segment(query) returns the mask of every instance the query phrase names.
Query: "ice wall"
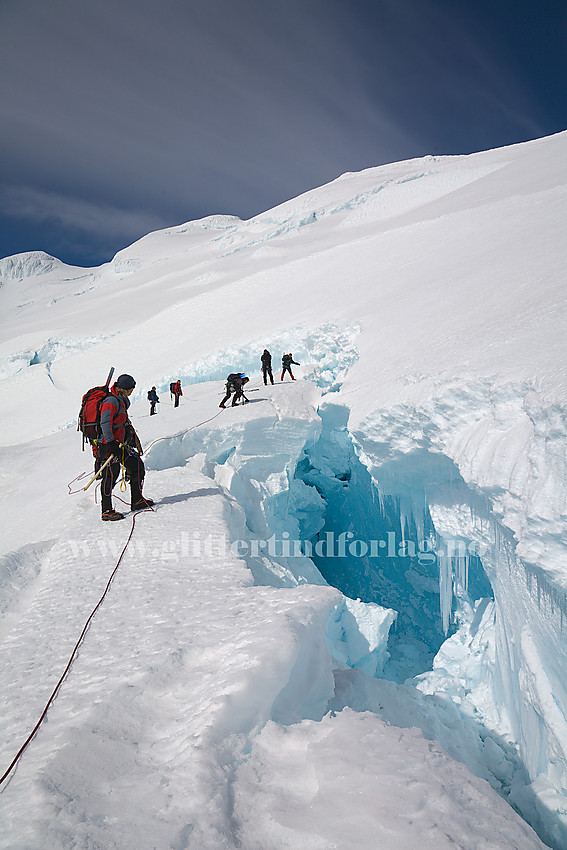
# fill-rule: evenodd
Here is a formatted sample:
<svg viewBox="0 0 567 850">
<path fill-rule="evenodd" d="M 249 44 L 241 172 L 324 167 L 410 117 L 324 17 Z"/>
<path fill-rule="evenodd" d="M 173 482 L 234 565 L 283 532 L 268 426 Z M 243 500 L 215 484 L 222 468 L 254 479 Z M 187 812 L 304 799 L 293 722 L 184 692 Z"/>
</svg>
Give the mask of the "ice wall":
<svg viewBox="0 0 567 850">
<path fill-rule="evenodd" d="M 507 523 L 519 518 L 520 498 L 510 486 L 488 487 L 487 458 L 498 459 L 498 444 L 519 481 L 530 480 L 519 459 L 525 451 L 534 453 L 541 470 L 551 464 L 544 451 L 556 443 L 539 435 L 526 450 L 526 423 L 517 424 L 517 396 L 507 387 L 501 397 L 486 393 L 492 424 L 499 434 L 492 440 L 480 403 L 487 386 L 460 389 L 459 394 L 445 396 L 435 409 L 420 407 L 377 413 L 351 432 L 348 406 L 342 403 L 336 364 L 320 382 L 325 398 L 311 381 L 294 386 L 293 404 L 283 394 L 271 393 L 271 412 L 204 427 L 159 441 L 149 452 L 148 467 L 158 469 L 189 463 L 224 487 L 240 507 L 229 519 L 234 539 L 247 542 L 245 558 L 257 584 L 284 587 L 328 582 L 346 594 L 328 622 L 327 638 L 338 669 L 354 676 L 354 668 L 407 689 L 421 709 L 422 726 L 516 807 L 550 846 L 560 848 L 566 837 L 565 806 L 567 742 L 565 675 L 567 656 L 564 628 L 565 601 L 560 589 L 552 586 L 542 570 L 521 555 L 534 550 L 533 537 L 524 537 L 522 549 Z M 363 700 L 359 679 L 343 704 L 378 709 L 384 700 Z M 551 522 L 542 540 L 548 552 L 555 552 L 560 542 Z M 449 730 L 458 726 L 465 745 L 455 744 Z M 483 437 L 463 436 L 466 427 L 476 429 Z M 534 518 L 524 513 L 525 528 L 534 528 Z M 502 465 L 495 464 L 492 475 L 502 477 Z M 264 544 L 274 539 L 279 547 L 272 551 Z M 523 440 L 503 439 L 520 432 Z M 462 410 L 463 399 L 470 401 L 470 410 Z M 470 447 L 460 456 L 454 447 Z M 480 481 L 469 480 L 474 469 Z M 542 503 L 542 491 L 532 485 Z"/>
<path fill-rule="evenodd" d="M 219 427 L 219 422 L 157 441 L 148 452 L 146 465 L 150 470 L 189 465 L 222 486 L 238 508 L 226 517 L 234 545 L 250 569 L 256 584 L 277 587 L 294 587 L 304 584 L 326 585 L 327 581 L 302 543 L 309 535 L 315 535 L 323 522 L 324 502 L 314 488 L 306 485 L 294 474 L 305 446 L 318 444 L 321 422 L 315 410 L 320 394 L 314 383 L 304 382 L 293 387 L 293 395 L 272 395 L 272 412 L 237 419 L 232 409 Z M 388 657 L 386 647 L 389 631 L 396 618 L 396 613 L 374 602 L 344 598 L 334 609 L 328 624 L 326 635 L 330 651 L 338 666 L 360 667 L 371 675 L 381 674 Z"/>
<path fill-rule="evenodd" d="M 347 426 L 348 408 L 328 402 L 319 408 L 323 424 L 320 438 L 316 445 L 306 448 L 295 473 L 300 481 L 315 489 L 324 502 L 324 518 L 311 541 L 314 550 L 313 559 L 326 579 L 350 597 L 384 605 L 398 612 L 396 631 L 390 635 L 389 650 L 390 658 L 384 672 L 387 677 L 399 682 L 431 668 L 435 656 L 448 634 L 456 630 L 459 620 L 468 617 L 475 606 L 475 600 L 492 597 L 492 590 L 478 555 L 463 539 L 452 538 L 443 544 L 430 512 L 429 490 L 435 480 L 439 499 L 441 490 L 449 497 L 465 486 L 454 465 L 449 459 L 420 452 L 412 453 L 398 463 L 382 467 L 379 486 L 359 457 Z M 301 532 L 309 538 L 313 522 L 301 523 Z M 440 557 L 441 544 L 446 554 Z"/>
<path fill-rule="evenodd" d="M 431 599 L 438 607 L 441 622 L 438 626 L 439 644 L 430 670 L 425 669 L 413 682 L 424 694 L 449 696 L 466 716 L 475 718 L 516 752 L 517 773 L 506 789 L 507 798 L 554 848 L 567 847 L 567 692 L 565 687 L 567 664 L 567 635 L 563 626 L 567 607 L 564 590 L 552 580 L 566 552 L 560 519 L 563 508 L 565 459 L 557 444 L 559 425 L 564 430 L 565 417 L 556 409 L 546 409 L 530 387 L 490 387 L 464 387 L 412 409 L 409 405 L 371 417 L 356 430 L 356 453 L 371 477 L 383 515 L 396 508 L 401 538 L 415 540 L 416 549 L 426 539 L 434 539 L 437 586 L 431 584 Z M 416 584 L 406 570 L 403 578 Z M 424 587 L 423 575 L 417 581 Z"/>
<path fill-rule="evenodd" d="M 234 540 L 243 541 L 243 554 L 256 584 L 283 587 L 329 582 L 346 595 L 327 623 L 327 639 L 338 670 L 347 678 L 338 681 L 336 709 L 346 706 L 377 712 L 394 724 L 408 712 L 383 713 L 398 691 L 372 693 L 367 680 L 356 678 L 357 670 L 403 690 L 394 699 L 414 703 L 412 725 L 417 725 L 512 803 L 552 847 L 560 848 L 564 835 L 563 815 L 565 762 L 562 672 L 566 665 L 561 598 L 550 593 L 542 577 L 519 561 L 512 536 L 495 513 L 490 497 L 468 486 L 451 457 L 420 444 L 404 453 L 359 431 L 356 440 L 348 429 L 349 408 L 326 400 L 314 414 L 319 398 L 314 384 L 304 384 L 310 391 L 299 402 L 300 384 L 293 404 L 286 406 L 283 395 L 272 394 L 273 414 L 224 421 L 157 441 L 148 454 L 148 467 L 158 469 L 189 464 L 222 486 L 239 508 L 226 517 Z"/>
</svg>

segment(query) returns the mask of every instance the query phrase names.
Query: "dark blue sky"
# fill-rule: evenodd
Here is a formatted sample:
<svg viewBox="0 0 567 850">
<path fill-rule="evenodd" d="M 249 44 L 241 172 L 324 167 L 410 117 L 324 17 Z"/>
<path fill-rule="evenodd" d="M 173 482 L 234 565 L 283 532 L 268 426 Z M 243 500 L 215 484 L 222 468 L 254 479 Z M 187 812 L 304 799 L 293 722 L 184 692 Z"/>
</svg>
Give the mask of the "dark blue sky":
<svg viewBox="0 0 567 850">
<path fill-rule="evenodd" d="M 567 0 L 259 0 L 0 0 L 0 256 L 38 249 L 77 265 L 97 265 L 147 232 L 219 212 L 250 217 L 346 172 L 422 155 L 470 153 L 548 135 L 567 128 Z"/>
</svg>

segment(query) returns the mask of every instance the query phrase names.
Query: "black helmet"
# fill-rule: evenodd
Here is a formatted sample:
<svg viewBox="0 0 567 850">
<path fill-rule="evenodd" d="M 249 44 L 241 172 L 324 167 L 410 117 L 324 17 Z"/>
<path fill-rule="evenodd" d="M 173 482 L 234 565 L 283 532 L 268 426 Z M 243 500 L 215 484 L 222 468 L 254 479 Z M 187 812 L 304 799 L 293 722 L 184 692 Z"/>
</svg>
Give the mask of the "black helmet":
<svg viewBox="0 0 567 850">
<path fill-rule="evenodd" d="M 127 374 L 122 374 L 117 378 L 116 382 L 116 386 L 121 389 L 127 390 L 134 389 L 136 385 L 136 383 L 133 377 Z"/>
</svg>

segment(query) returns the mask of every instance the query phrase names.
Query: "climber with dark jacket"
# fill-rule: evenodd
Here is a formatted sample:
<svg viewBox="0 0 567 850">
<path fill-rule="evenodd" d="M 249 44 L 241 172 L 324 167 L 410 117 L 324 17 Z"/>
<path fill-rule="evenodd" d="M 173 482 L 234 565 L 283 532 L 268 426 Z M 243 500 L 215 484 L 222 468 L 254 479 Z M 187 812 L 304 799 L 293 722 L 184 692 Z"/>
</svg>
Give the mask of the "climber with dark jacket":
<svg viewBox="0 0 567 850">
<path fill-rule="evenodd" d="M 272 386 L 274 383 L 271 362 L 271 354 L 266 348 L 261 356 L 262 370 L 263 380 L 265 385 L 267 385 L 267 379 L 269 376 Z"/>
<path fill-rule="evenodd" d="M 282 366 L 281 381 L 285 380 L 284 379 L 284 375 L 286 371 L 290 374 L 292 380 L 296 380 L 295 379 L 291 370 L 291 365 L 301 365 L 295 361 L 291 353 L 282 355 Z"/>
<path fill-rule="evenodd" d="M 148 393 L 147 397 L 150 404 L 150 416 L 156 414 L 156 405 L 160 401 L 155 387 L 154 385 Z"/>
<path fill-rule="evenodd" d="M 153 500 L 144 498 L 142 494 L 142 488 L 145 475 L 145 468 L 141 458 L 142 448 L 138 437 L 129 419 L 127 411 L 130 405 L 129 397 L 135 386 L 135 381 L 130 375 L 124 374 L 119 376 L 100 406 L 100 435 L 93 445 L 93 453 L 95 457 L 95 473 L 99 470 L 111 456 L 112 459 L 102 472 L 101 483 L 102 521 L 114 521 L 123 519 L 124 515 L 114 510 L 112 506 L 112 491 L 119 477 L 122 464 L 130 484 L 132 511 L 142 510 L 154 504 Z"/>
<path fill-rule="evenodd" d="M 180 378 L 172 386 L 171 390 L 174 396 L 174 407 L 179 407 L 179 398 L 183 395 Z"/>
<path fill-rule="evenodd" d="M 219 407 L 224 408 L 232 393 L 234 393 L 234 395 L 231 406 L 235 406 L 241 398 L 245 404 L 249 401 L 244 394 L 244 386 L 250 379 L 242 373 L 231 373 L 228 377 L 226 383 L 226 394 L 225 396 L 219 405 Z"/>
</svg>

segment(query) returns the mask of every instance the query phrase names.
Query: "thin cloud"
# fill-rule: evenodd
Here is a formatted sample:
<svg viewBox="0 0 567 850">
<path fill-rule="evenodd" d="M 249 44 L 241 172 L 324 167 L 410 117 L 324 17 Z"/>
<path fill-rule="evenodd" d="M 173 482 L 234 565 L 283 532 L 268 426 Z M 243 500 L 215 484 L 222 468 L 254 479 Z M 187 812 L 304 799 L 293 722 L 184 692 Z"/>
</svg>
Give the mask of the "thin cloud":
<svg viewBox="0 0 567 850">
<path fill-rule="evenodd" d="M 31 222 L 51 222 L 56 221 L 68 229 L 82 231 L 90 235 L 105 239 L 118 231 L 135 238 L 150 231 L 165 227 L 168 223 L 161 218 L 143 211 L 123 209 L 104 203 L 99 203 L 83 199 L 64 196 L 56 193 L 23 186 L 0 186 L 0 211 L 5 215 L 16 217 Z"/>
</svg>

